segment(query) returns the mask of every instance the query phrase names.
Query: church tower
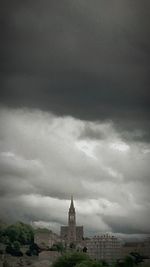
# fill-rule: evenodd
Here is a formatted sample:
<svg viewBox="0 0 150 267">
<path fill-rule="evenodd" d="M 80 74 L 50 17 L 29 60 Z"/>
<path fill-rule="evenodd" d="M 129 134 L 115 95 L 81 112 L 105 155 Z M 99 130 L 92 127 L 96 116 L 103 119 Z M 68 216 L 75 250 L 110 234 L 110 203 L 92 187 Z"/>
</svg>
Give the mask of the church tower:
<svg viewBox="0 0 150 267">
<path fill-rule="evenodd" d="M 65 243 L 68 246 L 66 247 L 71 247 L 72 245 L 81 244 L 82 244 L 83 240 L 83 226 L 76 226 L 76 214 L 74 205 L 73 196 L 71 196 L 71 201 L 68 213 L 68 225 L 64 226 L 61 226 L 61 229 L 60 234 L 61 238 Z"/>
<path fill-rule="evenodd" d="M 72 195 L 71 198 L 71 202 L 68 214 L 68 238 L 71 243 L 77 242 L 76 241 L 76 215 L 74 206 L 73 197 Z"/>
</svg>

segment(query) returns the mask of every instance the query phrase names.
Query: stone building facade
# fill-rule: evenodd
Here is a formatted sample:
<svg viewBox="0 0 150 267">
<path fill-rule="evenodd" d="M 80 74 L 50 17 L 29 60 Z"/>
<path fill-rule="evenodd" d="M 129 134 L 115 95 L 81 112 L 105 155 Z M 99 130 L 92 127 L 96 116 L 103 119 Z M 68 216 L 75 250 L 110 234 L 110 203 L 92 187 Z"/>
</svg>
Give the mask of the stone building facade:
<svg viewBox="0 0 150 267">
<path fill-rule="evenodd" d="M 54 233 L 51 231 L 46 232 L 42 231 L 42 228 L 41 231 L 36 232 L 35 234 L 34 241 L 39 247 L 43 248 L 47 247 L 50 248 L 55 244 L 60 242 L 61 240 L 59 236 L 55 233 Z"/>
<path fill-rule="evenodd" d="M 116 261 L 116 260 L 121 258 L 121 244 L 119 240 L 115 237 L 107 234 L 106 235 L 98 236 L 96 236 L 86 241 L 87 252 L 90 257 L 95 260 L 104 260 L 108 262 L 111 262 Z"/>
<path fill-rule="evenodd" d="M 73 197 L 71 197 L 71 202 L 68 214 L 68 225 L 66 226 L 61 226 L 60 232 L 61 240 L 64 241 L 67 246 L 71 245 L 72 244 L 77 245 L 81 243 L 82 243 L 83 239 L 83 226 L 76 226 L 76 214 L 73 199 Z"/>
</svg>

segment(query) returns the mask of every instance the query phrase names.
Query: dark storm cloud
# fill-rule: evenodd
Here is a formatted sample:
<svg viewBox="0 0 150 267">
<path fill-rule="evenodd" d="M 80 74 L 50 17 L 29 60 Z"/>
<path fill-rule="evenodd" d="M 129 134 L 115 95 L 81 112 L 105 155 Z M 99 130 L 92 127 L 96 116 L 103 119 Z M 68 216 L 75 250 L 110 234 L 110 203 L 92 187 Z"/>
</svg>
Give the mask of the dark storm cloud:
<svg viewBox="0 0 150 267">
<path fill-rule="evenodd" d="M 58 1 L 52 0 L 20 0 L 1 0 L 1 39 L 0 46 L 1 50 L 0 127 L 0 194 L 0 209 L 1 217 L 9 221 L 18 219 L 28 221 L 32 220 L 59 223 L 65 222 L 64 215 L 70 202 L 66 202 L 72 193 L 76 195 L 79 220 L 89 231 L 109 231 L 127 233 L 146 233 L 150 231 L 147 221 L 149 221 L 149 163 L 150 151 L 149 142 L 150 136 L 149 132 L 150 122 L 149 118 L 150 52 L 150 2 L 146 0 L 114 0 L 110 1 L 102 0 L 62 0 Z M 134 221 L 139 222 L 135 226 Z M 12 213 L 12 203 L 14 208 Z"/>
<path fill-rule="evenodd" d="M 3 84 L 0 95 L 2 103 L 13 106 L 22 106 L 35 107 L 52 111 L 60 115 L 71 115 L 82 119 L 91 120 L 112 120 L 121 127 L 131 130 L 136 129 L 142 129 L 146 132 L 144 138 L 148 140 L 149 116 L 149 102 L 148 91 L 150 83 L 149 77 L 150 67 L 150 32 L 149 28 L 150 16 L 150 4 L 147 0 L 141 1 L 123 1 L 115 0 L 108 3 L 104 0 L 91 2 L 92 1 L 70 1 L 66 0 L 56 1 L 8 1 L 2 1 L 3 9 L 3 14 L 1 18 L 3 30 L 3 36 L 1 44 L 3 50 L 2 59 L 4 63 L 2 72 Z"/>
</svg>

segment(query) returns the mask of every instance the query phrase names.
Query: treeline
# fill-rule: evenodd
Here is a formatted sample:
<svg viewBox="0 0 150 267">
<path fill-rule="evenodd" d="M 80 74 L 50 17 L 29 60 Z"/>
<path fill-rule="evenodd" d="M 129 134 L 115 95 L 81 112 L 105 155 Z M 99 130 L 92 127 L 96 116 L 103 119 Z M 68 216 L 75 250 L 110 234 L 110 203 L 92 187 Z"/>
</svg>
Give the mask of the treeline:
<svg viewBox="0 0 150 267">
<path fill-rule="evenodd" d="M 17 222 L 17 223 L 7 226 L 8 225 L 2 224 L 0 226 L 0 242 L 5 244 L 9 244 L 7 243 L 10 242 L 12 243 L 17 241 L 18 242 L 22 245 L 27 245 L 33 243 L 34 239 L 34 232 L 33 228 L 29 225 L 21 222 Z"/>
<path fill-rule="evenodd" d="M 105 261 L 104 260 L 100 261 L 93 260 L 89 258 L 89 256 L 85 253 L 80 253 L 74 252 L 76 253 L 67 253 L 60 257 L 53 263 L 52 267 L 110 267 L 108 266 L 115 267 L 135 267 L 139 264 L 130 256 L 126 257 L 126 258 L 116 262 L 109 264 Z"/>
<path fill-rule="evenodd" d="M 107 263 L 103 261 L 103 262 L 94 261 L 90 259 L 88 255 L 85 253 L 73 252 L 75 253 L 67 253 L 60 257 L 53 263 L 52 267 L 101 267 L 108 266 L 108 264 Z"/>
<path fill-rule="evenodd" d="M 28 248 L 26 252 L 27 256 L 38 255 L 39 251 L 38 245 L 34 244 L 34 232 L 33 228 L 29 225 L 21 222 L 17 222 L 17 223 L 10 225 L 2 224 L 1 222 L 0 227 L 0 243 L 5 245 L 5 252 L 12 255 L 13 256 L 23 256 L 23 252 L 21 251 L 21 247 L 27 245 Z M 3 254 L 3 252 L 4 251 L 0 250 L 0 254 Z"/>
</svg>

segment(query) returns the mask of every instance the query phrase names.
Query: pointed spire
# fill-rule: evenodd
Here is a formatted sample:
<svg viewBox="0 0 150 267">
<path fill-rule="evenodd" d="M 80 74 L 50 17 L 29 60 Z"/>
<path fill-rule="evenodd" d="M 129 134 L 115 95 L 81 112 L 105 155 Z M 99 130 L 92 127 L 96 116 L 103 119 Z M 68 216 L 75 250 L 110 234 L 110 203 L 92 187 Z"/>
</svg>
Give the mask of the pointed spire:
<svg viewBox="0 0 150 267">
<path fill-rule="evenodd" d="M 68 215 L 68 225 L 76 225 L 76 216 L 74 204 L 73 199 L 73 195 L 71 195 L 71 201 L 69 210 Z"/>
<path fill-rule="evenodd" d="M 71 195 L 71 201 L 70 208 L 73 208 L 74 210 L 74 208 L 73 195 Z"/>
</svg>

